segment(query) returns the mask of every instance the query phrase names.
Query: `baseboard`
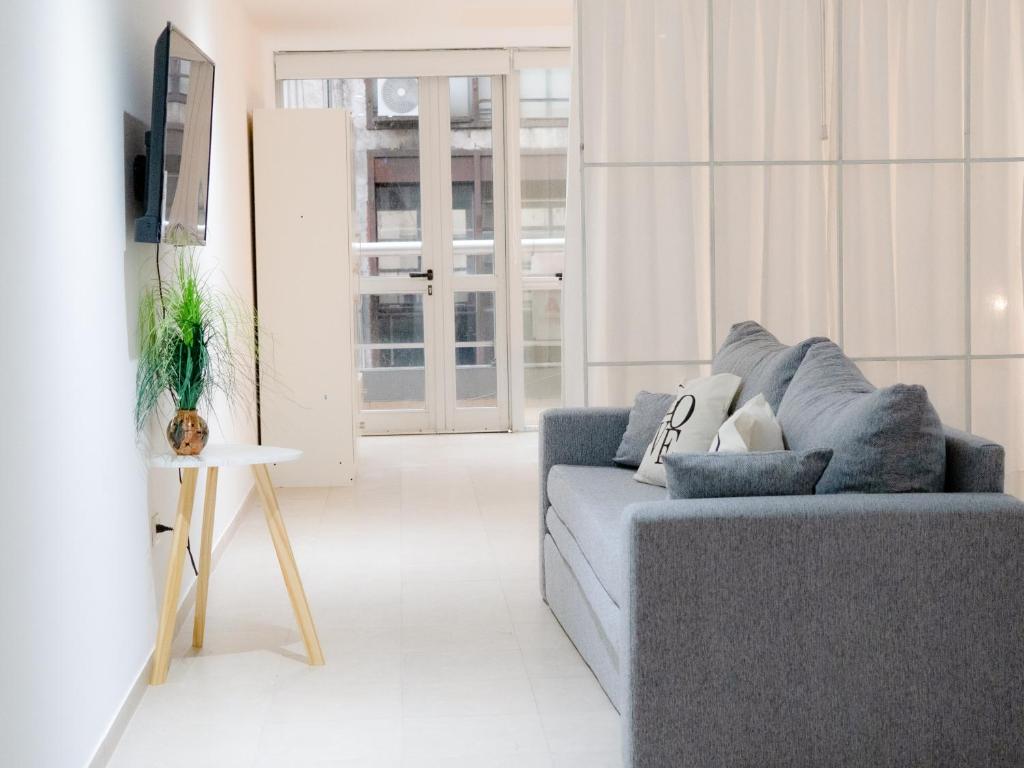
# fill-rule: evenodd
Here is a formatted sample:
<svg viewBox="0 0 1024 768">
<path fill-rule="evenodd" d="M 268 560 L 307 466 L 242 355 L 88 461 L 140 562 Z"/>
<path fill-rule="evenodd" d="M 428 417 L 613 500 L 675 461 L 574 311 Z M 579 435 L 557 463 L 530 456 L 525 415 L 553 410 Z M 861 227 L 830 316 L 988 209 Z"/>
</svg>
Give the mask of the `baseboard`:
<svg viewBox="0 0 1024 768">
<path fill-rule="evenodd" d="M 155 648 L 156 644 L 143 664 L 88 764 L 88 768 L 104 768 L 109 762 L 127 726 L 135 712 L 147 688 Z M 238 530 L 245 510 L 254 499 L 257 490 L 252 486 L 231 521 L 213 548 L 212 555 L 211 575 L 215 569 L 222 555 Z M 197 580 L 193 580 L 181 601 L 176 613 L 174 634 L 175 636 L 195 605 L 195 591 Z"/>
</svg>

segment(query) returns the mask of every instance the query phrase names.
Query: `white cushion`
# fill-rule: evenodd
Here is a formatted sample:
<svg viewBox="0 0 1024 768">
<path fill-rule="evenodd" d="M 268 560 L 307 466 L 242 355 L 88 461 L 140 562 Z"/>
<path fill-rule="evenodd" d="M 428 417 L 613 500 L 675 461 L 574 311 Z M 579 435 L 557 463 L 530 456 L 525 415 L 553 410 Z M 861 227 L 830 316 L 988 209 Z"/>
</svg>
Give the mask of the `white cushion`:
<svg viewBox="0 0 1024 768">
<path fill-rule="evenodd" d="M 711 447 L 711 452 L 731 453 L 781 451 L 785 449 L 781 427 L 764 395 L 759 393 L 727 419 L 720 429 Z"/>
<path fill-rule="evenodd" d="M 662 457 L 669 452 L 708 452 L 719 429 L 727 416 L 729 408 L 741 383 L 740 377 L 726 373 L 692 380 L 680 386 L 676 397 L 659 426 L 658 430 L 645 452 L 640 466 L 634 477 L 638 481 L 664 487 L 666 482 Z"/>
</svg>

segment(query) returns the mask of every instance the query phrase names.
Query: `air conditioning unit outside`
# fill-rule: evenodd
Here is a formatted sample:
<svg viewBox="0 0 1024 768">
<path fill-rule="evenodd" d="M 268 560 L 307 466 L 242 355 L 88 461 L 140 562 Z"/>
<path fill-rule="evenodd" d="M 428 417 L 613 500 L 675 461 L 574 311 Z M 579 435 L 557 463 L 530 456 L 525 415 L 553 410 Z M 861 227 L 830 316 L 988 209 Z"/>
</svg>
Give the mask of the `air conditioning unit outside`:
<svg viewBox="0 0 1024 768">
<path fill-rule="evenodd" d="M 418 80 L 414 78 L 381 78 L 376 80 L 376 118 L 410 118 L 418 116 Z"/>
</svg>

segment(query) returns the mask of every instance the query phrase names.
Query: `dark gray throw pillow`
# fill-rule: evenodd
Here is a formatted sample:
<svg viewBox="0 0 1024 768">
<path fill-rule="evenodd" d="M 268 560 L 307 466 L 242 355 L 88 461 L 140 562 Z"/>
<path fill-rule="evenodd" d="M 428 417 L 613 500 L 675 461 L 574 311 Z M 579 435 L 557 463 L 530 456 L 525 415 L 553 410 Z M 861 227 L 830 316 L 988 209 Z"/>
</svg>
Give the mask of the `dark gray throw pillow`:
<svg viewBox="0 0 1024 768">
<path fill-rule="evenodd" d="M 832 456 L 832 449 L 823 449 L 804 452 L 780 451 L 741 453 L 683 453 L 669 454 L 663 458 L 670 499 L 688 499 L 763 496 L 812 495 Z"/>
<path fill-rule="evenodd" d="M 641 391 L 636 395 L 634 404 L 630 412 L 628 425 L 614 458 L 614 463 L 627 467 L 638 468 L 642 462 L 643 456 L 667 412 L 674 402 L 676 395 Z"/>
<path fill-rule="evenodd" d="M 944 490 L 945 462 L 945 438 L 943 425 L 923 386 L 898 384 L 880 390 L 873 386 L 834 343 L 824 342 L 814 345 L 808 352 L 785 394 L 777 414 L 788 448 L 799 451 L 821 448 L 833 448 L 834 456 L 816 488 L 819 494 L 851 492 L 870 493 L 939 492 Z"/>
<path fill-rule="evenodd" d="M 813 344 L 828 340 L 821 337 L 810 338 L 793 346 L 784 345 L 772 334 L 755 321 L 745 321 L 732 326 L 729 334 L 712 360 L 712 373 L 732 373 L 741 377 L 742 381 L 733 409 L 737 409 L 762 392 L 776 414 L 785 392 L 805 355 Z"/>
</svg>

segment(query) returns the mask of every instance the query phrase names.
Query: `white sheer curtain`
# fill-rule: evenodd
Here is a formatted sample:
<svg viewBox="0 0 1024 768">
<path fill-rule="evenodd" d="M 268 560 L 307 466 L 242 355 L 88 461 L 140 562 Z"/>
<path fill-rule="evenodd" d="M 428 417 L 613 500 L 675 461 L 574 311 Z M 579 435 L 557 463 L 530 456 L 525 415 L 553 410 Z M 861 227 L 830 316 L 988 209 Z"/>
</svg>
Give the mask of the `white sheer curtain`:
<svg viewBox="0 0 1024 768">
<path fill-rule="evenodd" d="M 791 341 L 814 335 L 835 336 L 837 332 L 837 272 L 835 171 L 827 165 L 787 166 L 731 166 L 716 168 L 715 196 L 716 284 L 716 345 L 723 341 L 731 324 L 744 319 L 758 319 L 781 338 Z"/>
<path fill-rule="evenodd" d="M 715 159 L 720 161 L 741 160 L 821 160 L 835 158 L 837 103 L 834 97 L 835 43 L 834 5 L 830 0 L 716 0 L 714 7 L 714 61 Z"/>
<path fill-rule="evenodd" d="M 710 141 L 707 128 L 709 90 L 707 1 L 649 0 L 645 2 L 590 0 L 578 3 L 578 60 L 582 62 L 580 81 L 583 150 L 582 199 L 585 227 L 586 397 L 592 402 L 619 401 L 638 378 L 664 382 L 666 371 L 673 369 L 672 380 L 691 362 L 709 358 L 711 352 L 709 168 L 684 165 L 708 160 Z"/>
<path fill-rule="evenodd" d="M 843 73 L 843 154 L 846 159 L 963 158 L 964 109 L 963 108 L 965 0 L 844 0 Z"/>
<path fill-rule="evenodd" d="M 947 423 L 970 428 L 1007 445 L 1011 488 L 1018 488 L 1024 467 L 1024 3 L 1018 0 L 762 0 L 579 0 L 576 16 L 582 127 L 583 230 L 580 257 L 586 340 L 582 364 L 589 404 L 628 403 L 639 388 L 665 389 L 678 378 L 701 374 L 732 322 L 760 320 L 787 342 L 824 334 L 840 342 L 878 385 L 901 381 L 924 384 Z"/>
<path fill-rule="evenodd" d="M 578 4 L 579 42 L 583 72 L 581 77 L 584 150 L 585 163 L 632 161 L 643 162 L 706 160 L 708 155 L 707 115 L 709 88 L 707 73 L 707 0 L 581 0 Z"/>
<path fill-rule="evenodd" d="M 1024 162 L 973 162 L 971 166 L 971 350 L 973 354 L 1021 355 L 1024 349 Z M 980 158 L 1024 158 L 1024 4 L 1018 0 L 973 0 L 971 4 L 971 154 Z M 972 429 L 1005 444 L 1008 486 L 1024 493 L 1024 359 L 1008 358 L 972 360 Z"/>
<path fill-rule="evenodd" d="M 566 193 L 566 236 L 562 291 L 563 381 L 563 402 L 571 407 L 586 403 L 586 361 L 584 353 L 585 333 L 583 274 L 583 248 L 581 185 L 581 171 L 582 157 L 581 146 L 580 83 L 579 50 L 581 30 L 578 24 L 574 24 L 571 59 L 571 87 L 568 138 Z M 574 0 L 574 19 L 579 19 L 581 0 Z"/>
<path fill-rule="evenodd" d="M 862 356 L 963 355 L 966 351 L 964 310 L 964 166 L 958 163 L 928 164 L 850 165 L 844 168 L 845 343 L 849 354 Z M 862 0 L 844 3 L 843 122 L 843 157 L 853 160 L 924 159 L 956 160 L 964 157 L 964 54 L 965 8 L 964 0 L 929 0 L 925 2 L 875 2 Z"/>
</svg>

